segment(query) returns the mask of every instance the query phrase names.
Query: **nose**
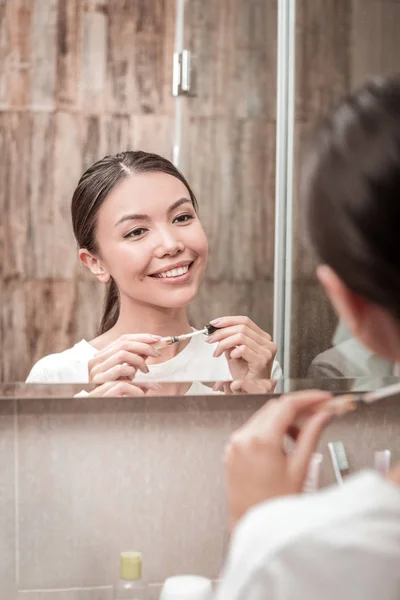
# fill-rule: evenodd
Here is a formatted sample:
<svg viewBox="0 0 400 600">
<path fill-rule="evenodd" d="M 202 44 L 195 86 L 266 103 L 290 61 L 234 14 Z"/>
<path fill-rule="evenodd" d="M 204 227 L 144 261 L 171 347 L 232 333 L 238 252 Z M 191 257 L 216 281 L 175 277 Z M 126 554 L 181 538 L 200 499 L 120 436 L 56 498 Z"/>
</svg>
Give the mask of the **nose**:
<svg viewBox="0 0 400 600">
<path fill-rule="evenodd" d="M 168 228 L 163 229 L 165 230 L 159 232 L 158 244 L 155 251 L 156 258 L 162 258 L 165 256 L 175 256 L 183 251 L 185 248 L 183 241 L 179 239 L 176 234 L 176 230 L 172 231 Z"/>
</svg>

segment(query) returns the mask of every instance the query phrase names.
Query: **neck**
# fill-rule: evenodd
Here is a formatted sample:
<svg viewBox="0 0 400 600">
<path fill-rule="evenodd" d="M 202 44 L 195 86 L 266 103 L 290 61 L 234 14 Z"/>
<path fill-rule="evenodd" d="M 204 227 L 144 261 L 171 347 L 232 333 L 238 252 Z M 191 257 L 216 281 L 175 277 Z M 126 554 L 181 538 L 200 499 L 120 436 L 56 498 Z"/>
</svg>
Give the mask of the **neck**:
<svg viewBox="0 0 400 600">
<path fill-rule="evenodd" d="M 121 298 L 121 305 L 118 320 L 112 330 L 116 338 L 123 334 L 132 333 L 147 333 L 161 336 L 180 335 L 191 331 L 185 307 L 177 308 L 165 308 L 151 305 L 134 303 L 129 299 Z"/>
<path fill-rule="evenodd" d="M 100 350 L 116 340 L 122 335 L 127 334 L 147 333 L 164 337 L 175 335 L 179 335 L 191 332 L 191 327 L 189 323 L 185 307 L 171 309 L 137 303 L 133 303 L 130 299 L 122 298 L 119 317 L 113 328 L 91 342 L 93 346 Z M 151 358 L 146 361 L 150 364 L 153 363 L 163 362 L 172 358 L 178 354 L 190 341 L 186 340 L 162 349 L 160 359 L 155 359 Z"/>
</svg>

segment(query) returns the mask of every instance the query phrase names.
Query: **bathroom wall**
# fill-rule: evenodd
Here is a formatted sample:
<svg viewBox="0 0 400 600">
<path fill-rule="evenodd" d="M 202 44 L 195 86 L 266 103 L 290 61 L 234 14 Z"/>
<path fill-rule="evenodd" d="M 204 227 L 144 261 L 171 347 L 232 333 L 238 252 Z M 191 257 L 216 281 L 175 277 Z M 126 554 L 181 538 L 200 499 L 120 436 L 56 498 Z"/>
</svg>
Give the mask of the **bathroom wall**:
<svg viewBox="0 0 400 600">
<path fill-rule="evenodd" d="M 247 419 L 266 399 L 258 397 L 214 397 L 203 398 L 93 399 L 1 399 L 0 404 L 0 594 L 1 600 L 111 600 L 111 586 L 117 573 L 119 552 L 125 549 L 140 549 L 144 554 L 145 578 L 151 585 L 151 600 L 156 600 L 164 577 L 180 573 L 198 573 L 214 578 L 218 577 L 227 546 L 225 487 L 221 457 L 229 433 Z M 326 446 L 327 441 L 343 440 L 352 471 L 372 465 L 374 451 L 391 448 L 394 460 L 400 460 L 400 402 L 396 399 L 338 420 L 326 431 L 320 449 L 325 454 L 322 482 L 325 486 L 334 480 Z"/>
<path fill-rule="evenodd" d="M 313 256 L 305 242 L 305 230 L 302 211 L 297 199 L 298 170 L 306 138 L 319 117 L 341 97 L 365 81 L 366 77 L 395 73 L 399 70 L 398 59 L 400 52 L 400 3 L 395 0 L 298 0 L 296 4 L 297 16 L 296 51 L 295 178 L 293 245 L 294 265 L 293 269 L 292 346 L 291 351 L 292 377 L 305 375 L 312 359 L 320 352 L 331 346 L 331 340 L 336 324 L 336 318 L 314 274 L 315 266 Z"/>
</svg>

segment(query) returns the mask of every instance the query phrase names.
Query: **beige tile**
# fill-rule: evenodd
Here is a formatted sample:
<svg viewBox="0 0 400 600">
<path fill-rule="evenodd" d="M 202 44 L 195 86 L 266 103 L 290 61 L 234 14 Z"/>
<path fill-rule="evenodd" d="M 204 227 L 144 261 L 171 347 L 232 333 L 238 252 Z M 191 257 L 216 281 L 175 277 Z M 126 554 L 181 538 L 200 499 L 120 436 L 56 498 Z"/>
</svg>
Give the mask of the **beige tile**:
<svg viewBox="0 0 400 600">
<path fill-rule="evenodd" d="M 16 551 L 15 482 L 14 407 L 14 401 L 3 399 L 0 403 L 0 533 L 0 554 L 1 558 L 0 565 L 0 595 L 2 599 L 14 598 L 16 579 Z"/>
<path fill-rule="evenodd" d="M 179 398 L 162 399 L 103 401 L 78 400 L 54 401 L 23 401 L 19 416 L 20 545 L 25 549 L 21 557 L 21 586 L 33 589 L 55 587 L 109 585 L 117 572 L 119 551 L 139 548 L 144 554 L 145 575 L 148 581 L 158 582 L 175 573 L 197 573 L 215 578 L 221 566 L 226 540 L 223 476 L 221 458 L 224 445 L 230 431 L 249 416 L 261 404 L 258 398 L 210 398 L 187 402 Z"/>
<path fill-rule="evenodd" d="M 335 482 L 335 479 L 327 445 L 328 441 L 342 441 L 345 447 L 351 473 L 355 472 L 361 469 L 373 467 L 374 452 L 386 449 L 390 449 L 392 453 L 392 464 L 400 461 L 400 398 L 394 398 L 389 400 L 382 401 L 369 407 L 361 407 L 357 412 L 340 419 L 335 420 L 324 433 L 321 440 L 320 449 L 324 455 L 321 477 L 321 485 L 325 486 Z"/>
</svg>

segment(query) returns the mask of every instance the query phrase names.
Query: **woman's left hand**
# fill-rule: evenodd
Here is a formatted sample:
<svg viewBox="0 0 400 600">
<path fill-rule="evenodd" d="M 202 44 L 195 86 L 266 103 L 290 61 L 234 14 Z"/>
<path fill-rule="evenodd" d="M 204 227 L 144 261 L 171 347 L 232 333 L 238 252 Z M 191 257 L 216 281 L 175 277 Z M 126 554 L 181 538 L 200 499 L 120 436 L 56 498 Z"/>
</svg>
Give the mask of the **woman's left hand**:
<svg viewBox="0 0 400 600">
<path fill-rule="evenodd" d="M 218 357 L 225 353 L 233 380 L 260 379 L 269 379 L 271 376 L 273 364 L 277 349 L 269 334 L 261 329 L 250 319 L 244 316 L 227 316 L 215 320 L 210 323 L 219 329 L 206 339 L 208 343 L 219 343 L 214 353 L 214 357 Z"/>
</svg>

